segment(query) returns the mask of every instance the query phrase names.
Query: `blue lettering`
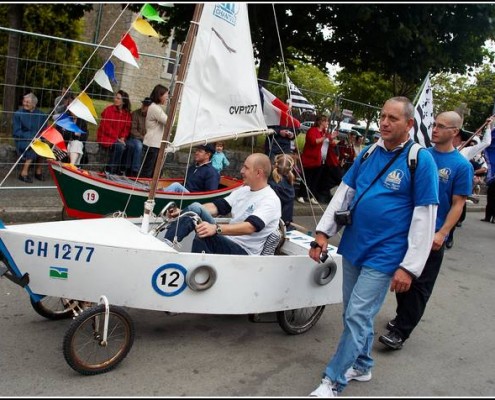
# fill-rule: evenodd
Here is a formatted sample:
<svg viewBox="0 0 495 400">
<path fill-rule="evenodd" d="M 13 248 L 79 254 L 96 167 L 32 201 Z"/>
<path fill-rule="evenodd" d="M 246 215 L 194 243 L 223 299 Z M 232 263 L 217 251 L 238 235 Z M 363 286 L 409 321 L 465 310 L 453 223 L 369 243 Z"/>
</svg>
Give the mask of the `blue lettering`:
<svg viewBox="0 0 495 400">
<path fill-rule="evenodd" d="M 25 243 L 25 253 L 28 254 L 33 254 L 34 252 L 33 248 L 34 244 L 34 241 L 30 240 L 26 240 Z"/>
<path fill-rule="evenodd" d="M 45 257 L 47 256 L 48 248 L 48 243 L 46 242 L 39 242 L 38 245 L 38 256 L 42 256 Z"/>
</svg>

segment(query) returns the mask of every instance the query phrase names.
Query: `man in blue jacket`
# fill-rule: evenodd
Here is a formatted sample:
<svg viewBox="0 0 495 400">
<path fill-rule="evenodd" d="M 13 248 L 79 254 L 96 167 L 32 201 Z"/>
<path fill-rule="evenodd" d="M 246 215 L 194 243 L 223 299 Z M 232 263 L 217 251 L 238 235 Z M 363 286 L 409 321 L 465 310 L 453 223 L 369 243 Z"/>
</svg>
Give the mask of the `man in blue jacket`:
<svg viewBox="0 0 495 400">
<path fill-rule="evenodd" d="M 200 145 L 196 147 L 194 157 L 196 163 L 188 168 L 185 178 L 185 185 L 175 182 L 165 188 L 165 191 L 182 193 L 197 192 L 216 190 L 219 188 L 220 179 L 220 175 L 216 169 L 211 165 L 211 158 L 215 151 L 214 147 L 210 144 L 205 145 Z"/>
</svg>

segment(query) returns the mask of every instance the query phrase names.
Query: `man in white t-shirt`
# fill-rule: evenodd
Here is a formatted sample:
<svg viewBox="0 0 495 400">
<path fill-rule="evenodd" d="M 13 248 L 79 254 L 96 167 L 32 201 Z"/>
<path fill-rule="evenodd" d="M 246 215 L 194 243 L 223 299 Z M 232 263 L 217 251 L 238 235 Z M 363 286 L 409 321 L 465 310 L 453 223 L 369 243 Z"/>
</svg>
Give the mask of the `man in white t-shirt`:
<svg viewBox="0 0 495 400">
<path fill-rule="evenodd" d="M 196 235 L 193 241 L 192 252 L 201 252 L 219 254 L 257 255 L 261 253 L 264 244 L 268 236 L 278 228 L 278 224 L 281 217 L 281 204 L 279 198 L 267 182 L 271 172 L 271 165 L 269 157 L 260 153 L 254 153 L 247 157 L 241 170 L 241 175 L 244 181 L 244 185 L 226 197 L 204 204 L 194 203 L 184 208 L 183 212 L 192 211 L 199 215 L 201 222 L 196 226 L 194 220 L 189 217 L 180 218 L 172 223 L 165 234 L 166 240 L 179 242 L 195 229 Z M 217 224 L 213 217 L 230 214 L 233 216 L 228 224 Z M 168 213 L 169 217 L 177 217 L 181 212 L 178 208 Z"/>
</svg>

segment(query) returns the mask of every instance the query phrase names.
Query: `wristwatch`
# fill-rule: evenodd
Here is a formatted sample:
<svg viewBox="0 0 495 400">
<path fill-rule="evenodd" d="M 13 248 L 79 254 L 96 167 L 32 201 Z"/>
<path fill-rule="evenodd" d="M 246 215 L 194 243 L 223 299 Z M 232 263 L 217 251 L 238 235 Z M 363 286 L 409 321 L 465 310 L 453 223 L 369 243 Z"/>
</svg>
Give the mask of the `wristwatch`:
<svg viewBox="0 0 495 400">
<path fill-rule="evenodd" d="M 321 247 L 314 239 L 311 243 L 310 241 L 310 247 L 314 249 L 317 248 L 318 248 L 322 249 L 322 245 Z"/>
<path fill-rule="evenodd" d="M 220 225 L 218 224 L 216 224 L 216 232 L 217 234 L 221 234 L 222 233 L 222 229 Z"/>
</svg>

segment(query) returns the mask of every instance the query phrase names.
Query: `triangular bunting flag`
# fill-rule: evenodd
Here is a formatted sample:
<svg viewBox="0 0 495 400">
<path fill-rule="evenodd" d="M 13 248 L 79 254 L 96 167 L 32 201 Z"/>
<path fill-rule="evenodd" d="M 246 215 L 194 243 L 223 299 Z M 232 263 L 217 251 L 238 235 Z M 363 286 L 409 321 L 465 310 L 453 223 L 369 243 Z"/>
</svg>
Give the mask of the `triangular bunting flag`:
<svg viewBox="0 0 495 400">
<path fill-rule="evenodd" d="M 96 73 L 94 77 L 95 82 L 99 84 L 100 86 L 109 91 L 113 92 L 113 88 L 112 87 L 109 79 L 107 75 L 104 71 L 105 70 L 99 69 Z"/>
<path fill-rule="evenodd" d="M 97 123 L 91 112 L 85 104 L 80 100 L 79 95 L 77 98 L 72 101 L 68 107 L 68 111 L 69 110 L 76 116 L 96 125 L 97 125 Z"/>
<path fill-rule="evenodd" d="M 164 22 L 164 20 L 160 17 L 155 9 L 149 4 L 144 4 L 141 10 L 141 14 L 147 19 L 159 22 Z"/>
<path fill-rule="evenodd" d="M 97 114 L 92 101 L 88 95 L 84 92 L 81 92 L 78 96 L 77 98 L 86 106 L 91 113 L 93 117 L 97 118 Z"/>
<path fill-rule="evenodd" d="M 32 143 L 31 142 L 31 147 L 39 156 L 52 159 L 56 159 L 56 158 L 50 147 L 47 143 L 45 143 L 38 139 L 34 139 Z"/>
<path fill-rule="evenodd" d="M 58 118 L 55 122 L 55 124 L 59 126 L 68 131 L 76 133 L 86 133 L 85 131 L 81 130 L 77 124 L 73 121 L 73 119 L 66 114 L 62 114 L 62 118 Z M 48 139 L 48 140 L 54 144 L 58 145 L 58 143 L 56 143 Z"/>
<path fill-rule="evenodd" d="M 121 41 L 115 48 L 112 54 L 121 60 L 134 66 L 139 69 L 139 67 L 135 59 L 139 57 L 136 45 L 132 38 L 129 34 L 126 34 Z"/>
<path fill-rule="evenodd" d="M 105 64 L 103 68 L 111 83 L 117 84 L 118 83 L 116 78 L 115 77 L 115 67 L 113 63 L 109 60 L 105 63 Z"/>
<path fill-rule="evenodd" d="M 62 135 L 57 129 L 52 126 L 50 126 L 41 134 L 41 138 L 42 137 L 51 143 L 61 148 L 61 149 L 67 151 L 66 146 Z"/>
<path fill-rule="evenodd" d="M 158 34 L 149 23 L 145 20 L 141 18 L 137 18 L 133 23 L 133 26 L 135 30 L 144 35 L 156 37 L 158 38 L 159 36 Z"/>
</svg>

